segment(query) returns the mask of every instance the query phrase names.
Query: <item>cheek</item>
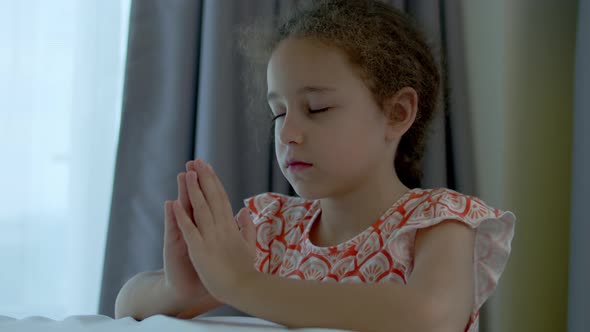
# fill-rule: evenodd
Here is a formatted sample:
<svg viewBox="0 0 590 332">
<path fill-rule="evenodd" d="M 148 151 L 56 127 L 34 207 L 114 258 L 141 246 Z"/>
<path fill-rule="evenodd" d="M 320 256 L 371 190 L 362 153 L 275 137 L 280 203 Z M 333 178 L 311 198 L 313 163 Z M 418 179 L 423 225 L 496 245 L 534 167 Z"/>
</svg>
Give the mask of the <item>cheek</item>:
<svg viewBox="0 0 590 332">
<path fill-rule="evenodd" d="M 368 165 L 383 157 L 385 146 L 382 130 L 378 125 L 367 124 L 367 118 L 355 124 L 340 127 L 329 135 L 325 135 L 325 138 L 322 142 L 326 156 L 338 163 L 344 168 L 363 168 Z M 357 124 L 364 122 L 364 125 Z"/>
<path fill-rule="evenodd" d="M 280 164 L 280 159 L 282 156 L 282 155 L 284 148 L 280 142 L 277 135 L 279 134 L 275 131 L 274 143 L 275 155 L 277 159 L 277 160 Z"/>
<path fill-rule="evenodd" d="M 358 171 L 364 169 L 366 165 L 372 161 L 375 157 L 376 152 L 374 148 L 374 140 L 361 133 L 357 132 L 343 135 L 333 135 L 322 141 L 324 158 L 329 164 L 331 169 L 338 173 L 348 173 Z"/>
</svg>

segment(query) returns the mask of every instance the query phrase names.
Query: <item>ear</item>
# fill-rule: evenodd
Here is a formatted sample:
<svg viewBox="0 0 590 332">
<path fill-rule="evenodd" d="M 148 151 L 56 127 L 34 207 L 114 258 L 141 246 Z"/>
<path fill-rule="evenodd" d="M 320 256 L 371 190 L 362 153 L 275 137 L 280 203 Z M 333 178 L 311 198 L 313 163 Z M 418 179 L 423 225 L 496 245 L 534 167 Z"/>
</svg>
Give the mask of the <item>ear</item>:
<svg viewBox="0 0 590 332">
<path fill-rule="evenodd" d="M 387 118 L 387 122 L 386 139 L 391 140 L 395 139 L 399 140 L 405 132 L 407 132 L 414 122 L 416 117 L 418 105 L 418 96 L 416 91 L 410 87 L 404 87 L 397 92 L 391 97 L 385 101 L 385 114 Z"/>
</svg>

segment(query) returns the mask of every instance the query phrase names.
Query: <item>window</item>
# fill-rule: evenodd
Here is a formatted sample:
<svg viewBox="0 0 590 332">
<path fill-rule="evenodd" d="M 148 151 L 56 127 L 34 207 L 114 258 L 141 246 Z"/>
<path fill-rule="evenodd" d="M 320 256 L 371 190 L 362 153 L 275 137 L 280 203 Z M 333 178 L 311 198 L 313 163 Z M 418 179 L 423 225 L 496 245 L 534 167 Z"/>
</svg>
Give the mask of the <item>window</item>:
<svg viewBox="0 0 590 332">
<path fill-rule="evenodd" d="M 93 314 L 97 312 L 107 227 L 109 214 L 121 109 L 129 14 L 131 0 L 1 0 L 0 5 L 0 288 L 0 314 L 17 318 L 36 315 L 60 320 L 70 315 Z"/>
</svg>

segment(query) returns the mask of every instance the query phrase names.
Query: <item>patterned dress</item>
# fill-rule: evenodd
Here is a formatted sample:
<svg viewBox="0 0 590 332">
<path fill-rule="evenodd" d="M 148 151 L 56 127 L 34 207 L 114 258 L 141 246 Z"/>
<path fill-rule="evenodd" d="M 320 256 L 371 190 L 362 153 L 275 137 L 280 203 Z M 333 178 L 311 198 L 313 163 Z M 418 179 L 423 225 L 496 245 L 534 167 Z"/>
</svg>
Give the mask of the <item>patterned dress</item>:
<svg viewBox="0 0 590 332">
<path fill-rule="evenodd" d="M 406 284 L 412 274 L 414 255 L 414 238 L 418 229 L 432 226 L 448 219 L 458 220 L 476 230 L 474 253 L 475 297 L 470 319 L 464 331 L 475 332 L 479 330 L 479 310 L 495 288 L 509 257 L 514 230 L 515 218 L 513 213 L 492 208 L 477 198 L 459 193 L 446 188 L 428 189 L 415 188 L 407 192 L 396 202 L 371 226 L 350 240 L 332 247 L 317 247 L 309 241 L 309 231 L 320 212 L 320 202 L 273 193 L 264 193 L 244 200 L 245 204 L 253 214 L 257 230 L 256 268 L 262 272 L 295 279 L 363 283 L 390 282 Z"/>
</svg>

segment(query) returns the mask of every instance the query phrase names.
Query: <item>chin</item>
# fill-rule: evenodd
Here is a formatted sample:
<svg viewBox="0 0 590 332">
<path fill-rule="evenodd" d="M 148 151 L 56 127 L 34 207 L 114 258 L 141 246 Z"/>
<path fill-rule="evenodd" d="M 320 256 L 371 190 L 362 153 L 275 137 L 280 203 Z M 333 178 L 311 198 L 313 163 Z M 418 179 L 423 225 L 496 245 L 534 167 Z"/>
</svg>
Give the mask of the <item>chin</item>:
<svg viewBox="0 0 590 332">
<path fill-rule="evenodd" d="M 309 188 L 312 186 L 299 185 L 295 185 L 291 184 L 294 190 L 298 196 L 307 200 L 315 200 L 323 198 L 329 196 L 325 190 L 320 190 L 317 188 Z"/>
</svg>

